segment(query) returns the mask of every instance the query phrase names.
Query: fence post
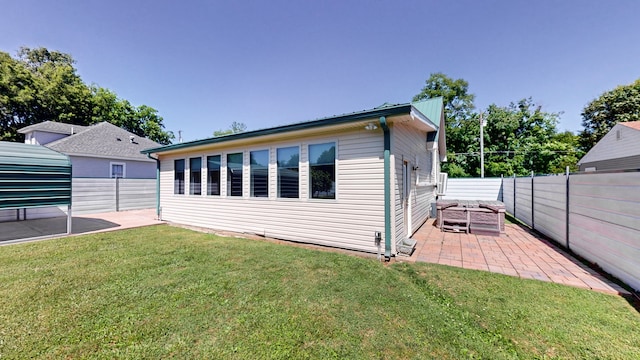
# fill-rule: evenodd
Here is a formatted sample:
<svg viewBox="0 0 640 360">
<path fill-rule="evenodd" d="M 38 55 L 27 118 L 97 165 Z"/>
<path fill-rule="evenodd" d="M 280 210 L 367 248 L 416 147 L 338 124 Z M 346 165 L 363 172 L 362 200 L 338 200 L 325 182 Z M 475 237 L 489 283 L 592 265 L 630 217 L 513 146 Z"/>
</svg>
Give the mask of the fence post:
<svg viewBox="0 0 640 360">
<path fill-rule="evenodd" d="M 119 179 L 117 176 L 115 179 L 115 188 L 116 212 L 120 211 L 119 210 Z"/>
<path fill-rule="evenodd" d="M 516 212 L 516 176 L 514 172 L 513 177 L 513 207 L 514 205 L 513 212 L 513 217 L 517 219 Z"/>
<path fill-rule="evenodd" d="M 531 225 L 532 229 L 535 229 L 534 208 L 534 171 L 531 171 Z"/>
<path fill-rule="evenodd" d="M 570 177 L 569 166 L 567 166 L 565 175 L 566 177 L 566 192 L 565 190 L 566 196 L 566 219 L 565 223 L 566 229 L 566 246 L 569 251 L 570 249 L 570 238 L 569 240 L 570 233 L 569 229 L 570 207 L 569 201 L 570 197 L 569 190 L 570 192 Z"/>
</svg>

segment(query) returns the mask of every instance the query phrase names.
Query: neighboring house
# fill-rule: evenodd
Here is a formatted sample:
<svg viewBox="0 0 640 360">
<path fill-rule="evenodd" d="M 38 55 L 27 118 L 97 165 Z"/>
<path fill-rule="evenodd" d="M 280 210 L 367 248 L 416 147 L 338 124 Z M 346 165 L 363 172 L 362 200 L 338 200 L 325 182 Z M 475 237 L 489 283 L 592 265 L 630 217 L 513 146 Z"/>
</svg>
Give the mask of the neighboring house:
<svg viewBox="0 0 640 360">
<path fill-rule="evenodd" d="M 640 169 L 640 121 L 634 121 L 632 122 L 621 122 L 617 124 L 599 141 L 592 148 L 578 163 L 580 171 L 594 171 L 613 170 Z"/>
<path fill-rule="evenodd" d="M 244 233 L 250 233 L 268 237 L 374 253 L 383 252 L 386 259 L 400 252 L 411 252 L 414 242 L 409 237 L 429 218 L 431 203 L 435 201 L 436 185 L 441 162 L 446 160 L 443 105 L 442 97 L 409 104 L 385 105 L 375 109 L 311 121 L 148 149 L 142 152 L 157 158 L 160 164 L 159 209 L 163 220 L 195 226 Z"/>
<path fill-rule="evenodd" d="M 88 126 L 81 126 L 64 123 L 46 121 L 22 128 L 18 131 L 25 135 L 25 143 L 41 145 L 69 156 L 72 163 L 72 177 L 77 178 L 127 178 L 150 179 L 156 178 L 156 162 L 139 152 L 147 148 L 161 146 L 157 142 L 136 135 L 109 123 L 103 122 Z"/>
</svg>

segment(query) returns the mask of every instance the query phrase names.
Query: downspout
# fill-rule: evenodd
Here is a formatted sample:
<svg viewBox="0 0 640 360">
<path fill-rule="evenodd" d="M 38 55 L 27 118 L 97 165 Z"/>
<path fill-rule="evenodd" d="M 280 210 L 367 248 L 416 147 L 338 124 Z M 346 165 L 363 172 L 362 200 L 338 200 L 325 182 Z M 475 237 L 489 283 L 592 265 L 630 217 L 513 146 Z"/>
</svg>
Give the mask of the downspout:
<svg viewBox="0 0 640 360">
<path fill-rule="evenodd" d="M 389 261 L 391 257 L 391 186 L 390 163 L 390 134 L 388 125 L 385 117 L 383 115 L 379 120 L 380 125 L 384 133 L 384 201 L 385 223 L 385 261 Z"/>
<path fill-rule="evenodd" d="M 147 153 L 147 157 L 156 161 L 156 211 L 157 219 L 161 221 L 160 204 L 160 160 L 157 158 L 152 157 L 150 153 Z"/>
</svg>

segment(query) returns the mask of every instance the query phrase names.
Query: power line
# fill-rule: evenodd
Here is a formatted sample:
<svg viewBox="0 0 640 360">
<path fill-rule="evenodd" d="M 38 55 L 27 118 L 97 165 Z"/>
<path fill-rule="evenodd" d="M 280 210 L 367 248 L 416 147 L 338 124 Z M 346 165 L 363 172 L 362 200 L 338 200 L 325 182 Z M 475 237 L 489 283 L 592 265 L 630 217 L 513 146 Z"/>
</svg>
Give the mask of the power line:
<svg viewBox="0 0 640 360">
<path fill-rule="evenodd" d="M 521 153 L 541 153 L 541 152 L 554 154 L 567 153 L 577 153 L 576 150 L 567 151 L 551 150 L 511 150 L 507 151 L 482 151 L 486 154 L 508 154 L 506 155 Z M 481 152 L 466 152 L 464 153 L 449 153 L 455 156 L 458 155 L 475 156 L 479 156 Z"/>
</svg>

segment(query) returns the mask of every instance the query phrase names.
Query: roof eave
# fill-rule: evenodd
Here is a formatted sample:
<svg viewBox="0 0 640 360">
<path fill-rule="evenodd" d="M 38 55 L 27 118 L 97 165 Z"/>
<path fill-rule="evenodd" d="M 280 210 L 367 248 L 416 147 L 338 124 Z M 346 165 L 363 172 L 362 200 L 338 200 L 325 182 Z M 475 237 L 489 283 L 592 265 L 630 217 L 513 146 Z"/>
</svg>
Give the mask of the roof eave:
<svg viewBox="0 0 640 360">
<path fill-rule="evenodd" d="M 315 128 L 337 125 L 385 116 L 391 116 L 406 113 L 411 113 L 412 106 L 409 104 L 402 104 L 378 109 L 326 118 L 307 122 L 291 124 L 287 125 L 264 129 L 204 139 L 142 150 L 141 153 L 145 154 L 160 153 L 188 148 L 198 146 L 227 142 L 255 137 Z"/>
</svg>

